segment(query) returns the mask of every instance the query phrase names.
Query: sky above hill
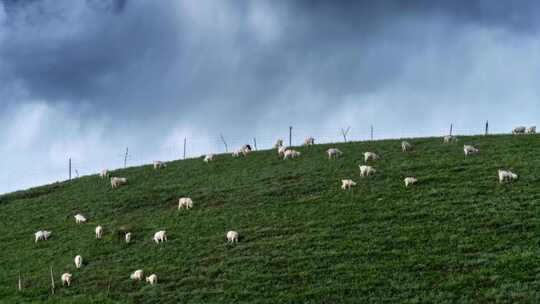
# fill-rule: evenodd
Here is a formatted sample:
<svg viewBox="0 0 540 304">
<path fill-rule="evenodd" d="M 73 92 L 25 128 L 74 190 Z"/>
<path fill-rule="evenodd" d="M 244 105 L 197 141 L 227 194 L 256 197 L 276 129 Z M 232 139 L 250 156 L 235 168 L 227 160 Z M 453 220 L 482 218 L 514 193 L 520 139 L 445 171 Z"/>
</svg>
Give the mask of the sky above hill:
<svg viewBox="0 0 540 304">
<path fill-rule="evenodd" d="M 0 0 L 0 169 L 0 193 L 67 178 L 67 158 L 73 158 L 74 174 L 89 174 L 105 167 L 114 168 L 122 165 L 125 148 L 129 147 L 128 165 L 180 157 L 183 153 L 183 141 L 186 137 L 188 157 L 208 152 L 224 152 L 219 136 L 223 134 L 231 150 L 256 138 L 260 148 L 267 148 L 279 137 L 286 137 L 291 124 L 296 143 L 310 134 L 320 141 L 341 141 L 340 128 L 350 127 L 349 139 L 368 139 L 370 126 L 374 125 L 375 137 L 434 136 L 448 132 L 449 123 L 454 123 L 454 132 L 467 134 L 480 133 L 487 119 L 493 132 L 507 132 L 515 125 L 536 125 L 540 114 L 540 38 L 540 4 L 536 1 L 297 1 L 103 0 Z"/>
</svg>

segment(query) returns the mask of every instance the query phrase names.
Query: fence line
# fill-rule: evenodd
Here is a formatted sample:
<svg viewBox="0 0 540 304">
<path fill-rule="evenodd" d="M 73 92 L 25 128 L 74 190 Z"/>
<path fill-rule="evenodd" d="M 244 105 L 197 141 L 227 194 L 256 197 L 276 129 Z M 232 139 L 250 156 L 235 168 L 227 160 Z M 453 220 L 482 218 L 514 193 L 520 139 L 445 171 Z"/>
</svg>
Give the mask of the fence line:
<svg viewBox="0 0 540 304">
<path fill-rule="evenodd" d="M 316 134 L 301 127 L 295 127 L 285 128 L 281 136 L 266 134 L 255 136 L 228 138 L 226 134 L 221 134 L 213 138 L 180 138 L 178 143 L 154 149 L 137 150 L 138 147 L 130 148 L 120 148 L 111 158 L 111 154 L 94 156 L 92 160 L 83 160 L 67 156 L 64 165 L 53 165 L 48 169 L 34 169 L 23 172 L 15 171 L 5 171 L 0 176 L 0 185 L 7 185 L 4 189 L 0 188 L 0 194 L 12 191 L 59 181 L 63 181 L 80 176 L 96 174 L 102 169 L 107 168 L 111 170 L 148 164 L 155 160 L 167 161 L 194 158 L 210 153 L 227 153 L 246 144 L 251 144 L 258 150 L 272 149 L 278 137 L 286 143 L 290 143 L 294 146 L 300 146 L 306 137 L 314 137 L 316 144 L 358 141 L 422 137 L 426 137 L 447 135 L 449 130 L 419 129 L 412 130 L 379 129 L 376 124 L 370 125 L 362 130 L 348 126 L 347 129 L 340 128 L 330 129 L 319 129 Z M 451 133 L 459 135 L 483 135 L 488 133 L 488 122 L 486 121 L 476 130 L 461 129 L 449 123 Z"/>
</svg>

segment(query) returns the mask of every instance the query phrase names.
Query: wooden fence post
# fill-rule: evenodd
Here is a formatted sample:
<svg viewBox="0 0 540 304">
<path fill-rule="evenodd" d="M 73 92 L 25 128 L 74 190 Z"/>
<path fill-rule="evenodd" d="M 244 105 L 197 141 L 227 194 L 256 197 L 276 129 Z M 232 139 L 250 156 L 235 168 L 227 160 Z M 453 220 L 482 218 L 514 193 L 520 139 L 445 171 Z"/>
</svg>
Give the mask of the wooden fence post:
<svg viewBox="0 0 540 304">
<path fill-rule="evenodd" d="M 225 150 L 228 154 L 228 146 L 222 134 L 220 134 L 220 137 L 225 146 Z"/>
<path fill-rule="evenodd" d="M 185 161 L 186 157 L 186 143 L 187 139 L 185 136 L 183 146 L 183 158 Z"/>
<path fill-rule="evenodd" d="M 69 174 L 68 172 L 69 178 L 70 181 L 71 179 L 72 165 L 71 158 L 69 158 L 68 161 L 68 166 Z"/>
<path fill-rule="evenodd" d="M 127 166 L 127 160 L 129 151 L 127 146 L 126 151 L 124 157 L 124 168 L 128 167 Z"/>
<path fill-rule="evenodd" d="M 22 291 L 22 287 L 21 276 L 20 270 L 18 273 L 18 291 Z"/>
<path fill-rule="evenodd" d="M 55 290 L 55 283 L 54 279 L 52 266 L 50 266 L 50 270 L 51 282 L 51 287 L 52 293 L 54 296 Z"/>
<path fill-rule="evenodd" d="M 291 125 L 289 128 L 289 147 L 293 146 L 292 145 L 292 131 L 293 127 Z"/>
<path fill-rule="evenodd" d="M 258 150 L 257 145 L 256 138 L 255 137 L 253 138 L 254 146 L 255 150 Z"/>
<path fill-rule="evenodd" d="M 370 127 L 371 133 L 370 131 L 371 135 L 371 140 L 373 140 L 373 125 L 371 125 Z"/>
<path fill-rule="evenodd" d="M 489 123 L 487 119 L 486 121 L 485 126 L 485 134 L 487 137 L 489 128 Z"/>
<path fill-rule="evenodd" d="M 452 136 L 453 126 L 453 125 L 451 122 L 449 135 Z"/>
</svg>

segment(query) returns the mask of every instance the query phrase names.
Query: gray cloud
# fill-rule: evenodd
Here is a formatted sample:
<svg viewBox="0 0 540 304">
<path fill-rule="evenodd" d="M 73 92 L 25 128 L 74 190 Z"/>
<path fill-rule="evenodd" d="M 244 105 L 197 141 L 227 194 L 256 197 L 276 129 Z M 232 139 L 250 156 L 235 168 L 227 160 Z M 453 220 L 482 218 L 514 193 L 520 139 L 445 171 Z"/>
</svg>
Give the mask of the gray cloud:
<svg viewBox="0 0 540 304">
<path fill-rule="evenodd" d="M 540 75 L 540 47 L 536 38 L 538 34 L 538 2 L 449 1 L 211 1 L 33 0 L 29 1 L 2 0 L 0 7 L 0 116 L 5 121 L 12 122 L 30 112 L 28 128 L 0 132 L 0 139 L 15 143 L 4 154 L 19 154 L 38 144 L 40 149 L 27 152 L 27 159 L 36 160 L 46 153 L 51 160 L 76 154 L 78 158 L 105 165 L 106 151 L 129 145 L 145 160 L 157 155 L 156 148 L 175 144 L 185 136 L 201 141 L 193 153 L 218 149 L 216 135 L 222 132 L 241 143 L 256 135 L 263 137 L 267 144 L 294 123 L 299 138 L 312 134 L 332 140 L 338 139 L 338 128 L 350 124 L 359 139 L 371 123 L 377 124 L 380 136 L 432 135 L 445 129 L 450 121 L 463 131 L 472 132 L 486 119 L 494 120 L 494 127 L 502 131 L 519 122 L 532 123 L 539 114 L 538 105 L 539 90 L 534 82 Z M 91 152 L 82 147 L 92 145 Z"/>
</svg>

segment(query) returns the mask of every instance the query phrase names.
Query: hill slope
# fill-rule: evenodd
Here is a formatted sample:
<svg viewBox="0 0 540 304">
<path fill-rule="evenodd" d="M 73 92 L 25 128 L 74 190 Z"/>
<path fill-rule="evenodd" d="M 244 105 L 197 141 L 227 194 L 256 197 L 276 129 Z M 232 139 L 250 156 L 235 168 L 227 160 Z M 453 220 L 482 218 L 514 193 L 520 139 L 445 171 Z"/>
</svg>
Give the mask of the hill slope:
<svg viewBox="0 0 540 304">
<path fill-rule="evenodd" d="M 442 302 L 537 302 L 540 298 L 540 195 L 539 191 L 540 171 L 540 136 L 489 136 L 485 137 L 461 137 L 458 144 L 443 144 L 440 138 L 413 139 L 414 151 L 402 154 L 399 140 L 392 140 L 300 147 L 301 158 L 285 161 L 279 159 L 275 150 L 256 152 L 243 159 L 234 159 L 229 155 L 218 155 L 215 162 L 207 164 L 198 159 L 171 162 L 166 169 L 155 171 L 149 166 L 117 170 L 113 175 L 129 177 L 129 185 L 113 191 L 107 181 L 91 176 L 0 197 L 0 302 L 9 303 L 40 301 L 51 303 L 279 303 Z M 374 178 L 360 179 L 358 167 L 364 151 L 379 152 L 384 158 L 372 164 L 378 171 Z M 139 268 L 158 275 L 160 283 L 156 286 L 129 281 L 129 274 Z M 520 176 L 514 184 L 498 185 L 496 170 L 508 167 Z M 125 244 L 116 232 L 121 225 L 130 226 L 134 236 L 131 244 Z M 196 203 L 192 210 L 177 211 L 177 199 L 189 195 Z M 53 230 L 52 239 L 34 244 L 33 233 L 39 229 Z M 160 246 L 151 241 L 153 232 L 167 229 L 169 241 Z M 227 245 L 224 234 L 231 229 L 239 231 L 242 237 L 237 245 Z M 74 274 L 73 284 L 69 289 L 60 287 L 59 277 L 65 270 Z M 324 152 L 330 147 L 337 147 L 345 153 L 341 159 L 330 161 Z M 351 178 L 359 184 L 350 192 L 339 189 L 341 178 Z M 465 158 L 462 149 L 464 143 L 476 144 L 481 153 Z M 413 175 L 420 182 L 409 190 L 403 187 L 403 177 Z M 88 224 L 76 225 L 73 216 L 80 211 L 90 219 Z M 94 227 L 103 224 L 107 234 L 100 240 L 94 239 Z M 54 270 L 57 287 L 55 295 L 50 294 L 50 265 Z M 75 270 L 73 259 L 78 253 L 86 260 L 82 269 Z M 16 289 L 19 270 L 22 276 L 24 289 L 20 294 Z"/>
</svg>

